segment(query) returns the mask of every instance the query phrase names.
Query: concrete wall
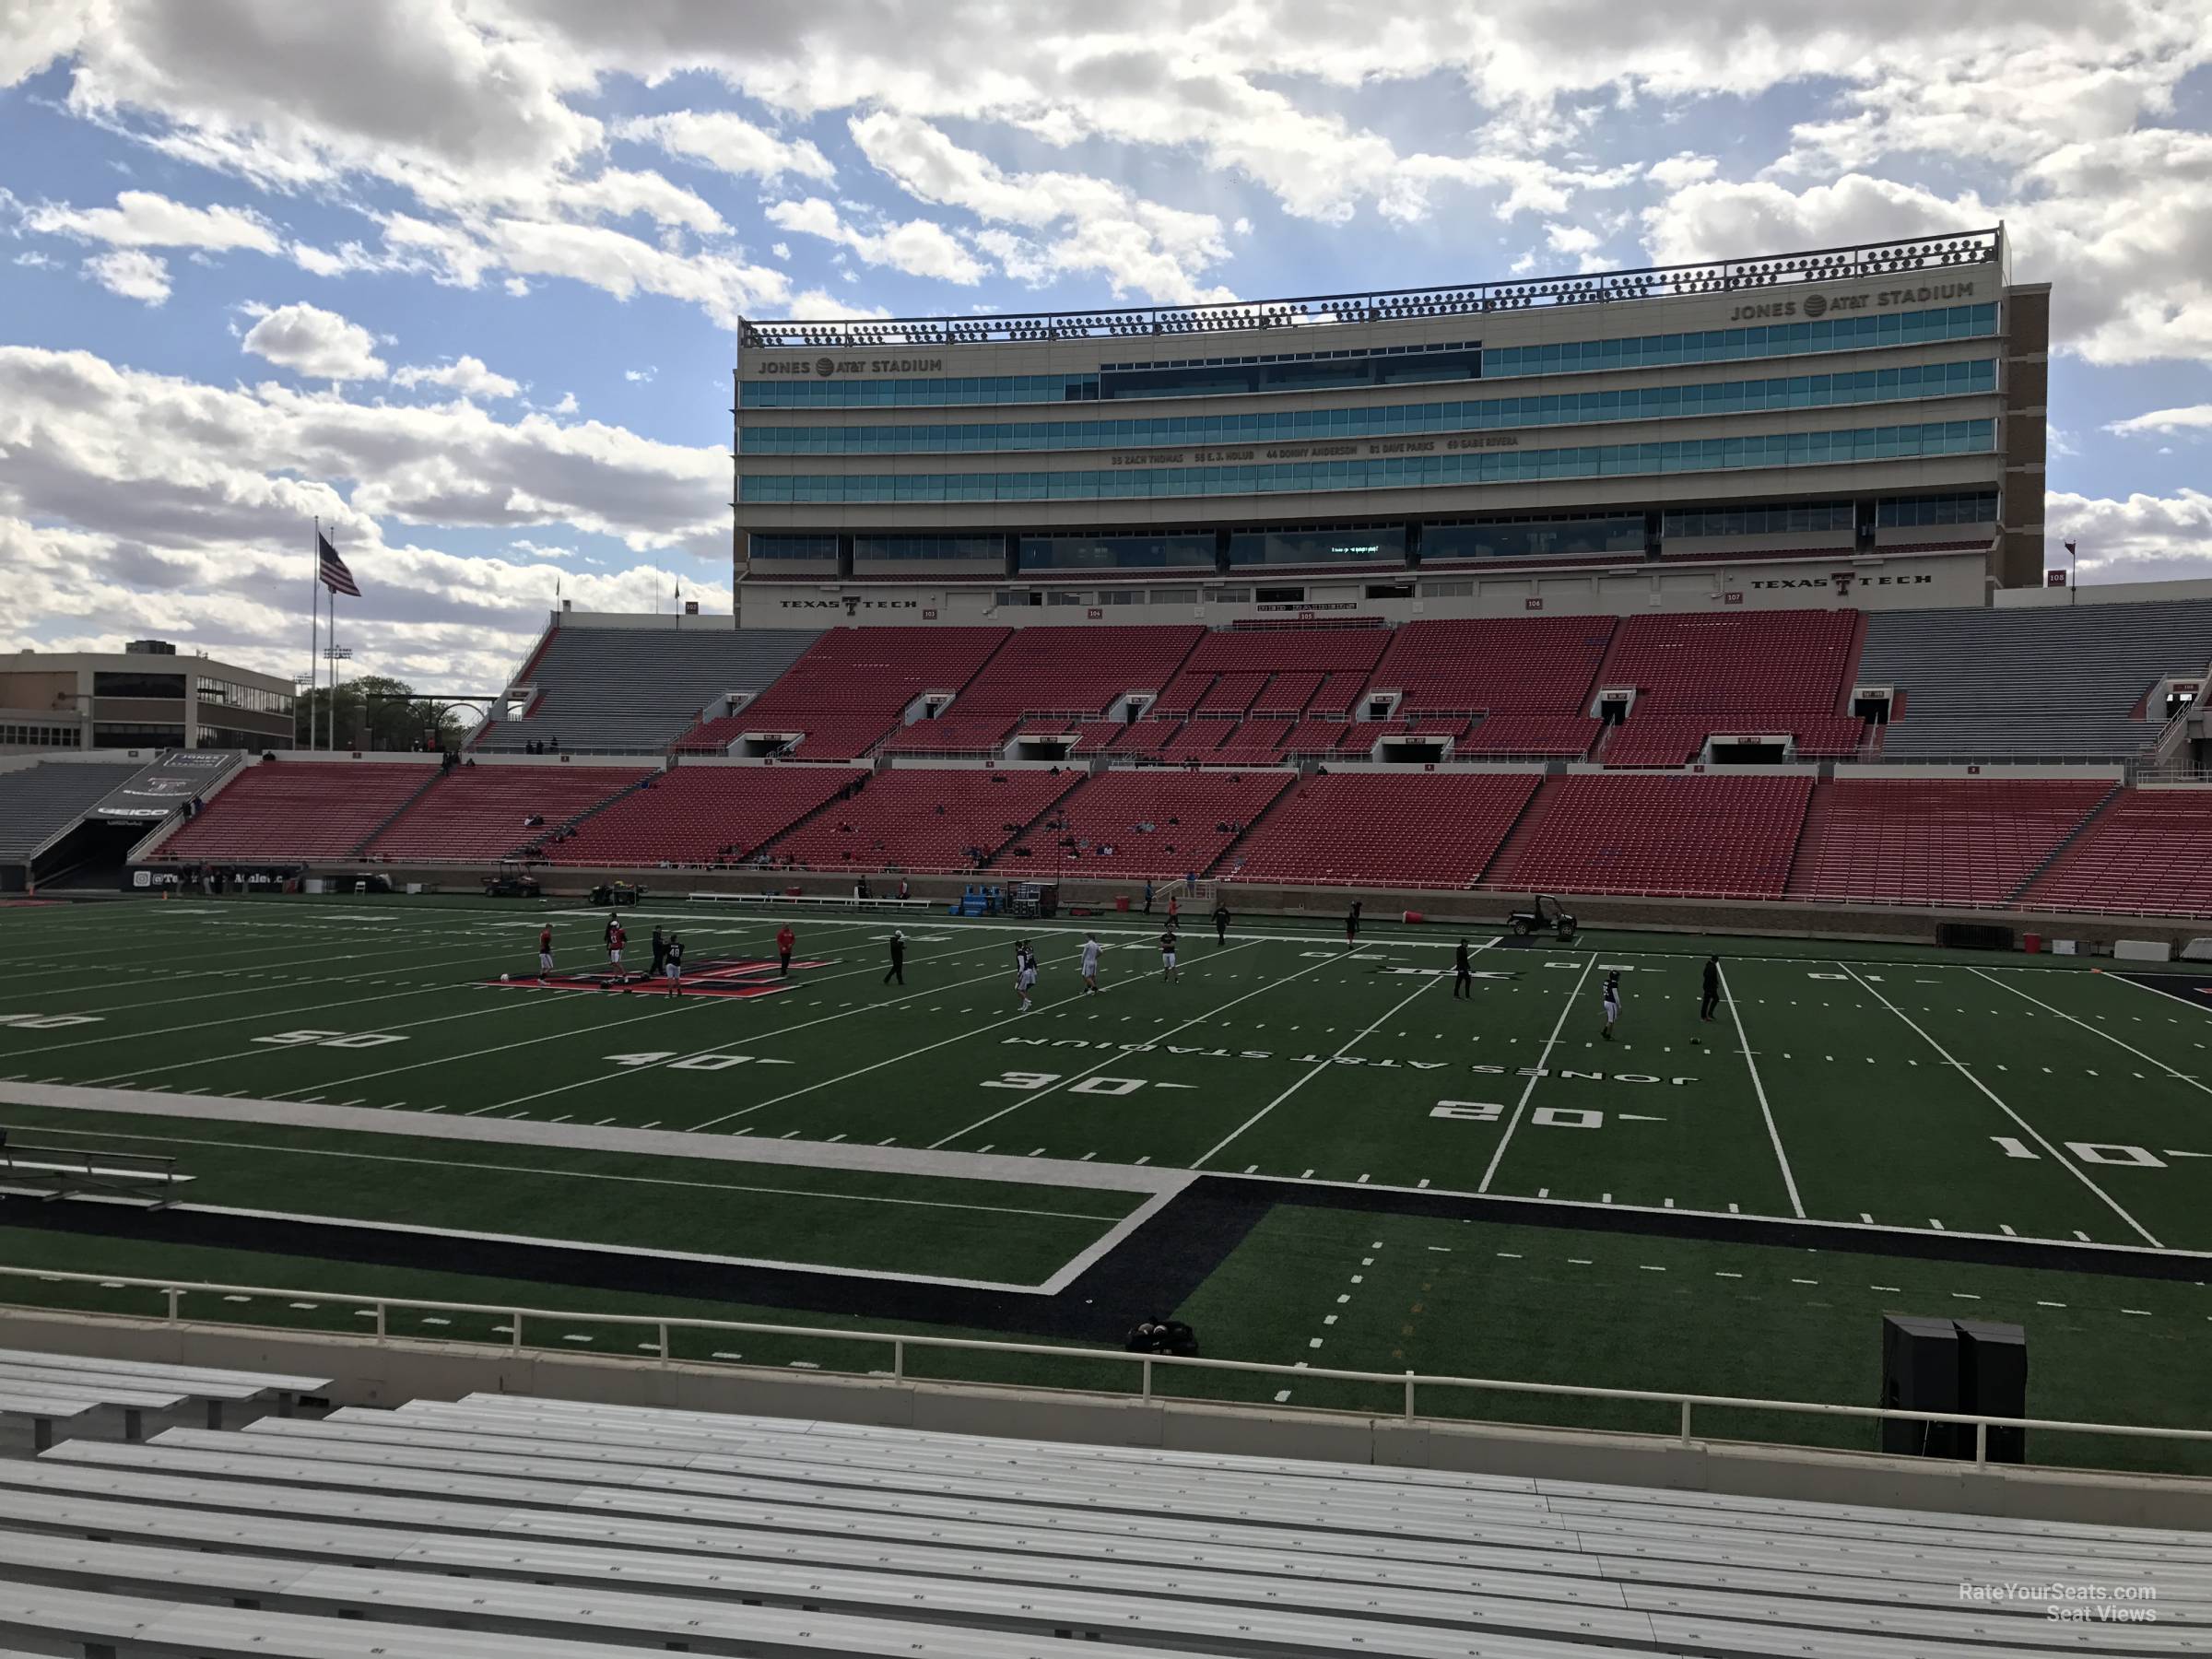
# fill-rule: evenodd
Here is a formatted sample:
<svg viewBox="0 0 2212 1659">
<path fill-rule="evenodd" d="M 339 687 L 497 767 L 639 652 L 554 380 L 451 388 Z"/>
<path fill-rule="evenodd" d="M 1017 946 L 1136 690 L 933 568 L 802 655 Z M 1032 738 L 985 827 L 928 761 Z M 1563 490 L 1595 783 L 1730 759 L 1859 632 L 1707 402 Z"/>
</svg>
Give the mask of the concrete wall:
<svg viewBox="0 0 2212 1659">
<path fill-rule="evenodd" d="M 1450 1471 L 2042 1520 L 2212 1530 L 2212 1480 L 1998 1467 L 1702 1441 L 1196 1404 L 1052 1391 L 947 1384 L 431 1343 L 273 1333 L 260 1329 L 8 1311 L 0 1314 L 0 1347 L 147 1361 L 331 1376 L 333 1405 L 394 1407 L 414 1399 L 452 1400 L 476 1391 L 641 1406 L 836 1421 L 977 1435 Z"/>
</svg>

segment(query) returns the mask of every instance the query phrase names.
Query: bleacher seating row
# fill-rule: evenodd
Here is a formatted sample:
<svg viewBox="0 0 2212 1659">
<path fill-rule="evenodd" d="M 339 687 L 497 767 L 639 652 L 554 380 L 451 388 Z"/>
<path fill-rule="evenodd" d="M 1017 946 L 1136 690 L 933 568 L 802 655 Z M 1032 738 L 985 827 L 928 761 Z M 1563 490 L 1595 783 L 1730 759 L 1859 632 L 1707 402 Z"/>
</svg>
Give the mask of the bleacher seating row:
<svg viewBox="0 0 2212 1659">
<path fill-rule="evenodd" d="M 1228 750 L 1222 764 L 1247 765 L 1310 750 L 1317 727 L 1378 718 L 1486 717 L 1458 753 L 1589 755 L 1571 743 L 1602 691 L 1633 693 L 1628 719 L 1597 754 L 1610 765 L 1679 765 L 1713 731 L 1791 732 L 1803 756 L 1851 755 L 1877 740 L 1897 758 L 2128 758 L 2156 735 L 2163 712 L 2145 705 L 2161 677 L 2201 677 L 2212 659 L 2212 602 L 2178 601 L 2059 610 L 1762 611 L 1639 616 L 1423 619 L 1401 624 L 1215 630 L 1185 626 L 888 627 L 708 633 L 565 627 L 552 629 L 521 677 L 539 691 L 526 718 L 485 727 L 479 747 L 516 749 L 536 741 L 571 750 L 720 753 L 754 733 L 790 737 L 794 759 L 853 761 L 876 753 L 1002 756 L 1012 735 L 1054 718 L 1082 724 L 1077 753 L 1159 753 L 1182 734 L 1182 759 Z M 1890 724 L 1874 733 L 1852 716 L 1851 691 L 1858 685 L 1891 687 Z M 735 714 L 700 720 L 701 712 L 731 691 L 756 693 Z M 1297 743 L 1271 751 L 1282 722 L 1294 723 Z M 1514 720 L 1561 722 L 1524 731 L 1513 747 Z M 1149 702 L 1132 728 L 1133 695 Z"/>
<path fill-rule="evenodd" d="M 78 821 L 92 806 L 143 769 L 137 762 L 63 761 L 41 763 L 0 774 L 0 865 L 23 863 L 53 836 Z"/>
<path fill-rule="evenodd" d="M 2212 1544 L 2190 1532 L 1913 1512 L 1571 1481 L 999 1438 L 475 1394 L 390 1410 L 343 1408 L 317 1421 L 265 1419 L 234 1434 L 176 1429 L 142 1446 L 69 1441 L 39 1459 L 0 1464 L 0 1640 L 69 1651 L 406 1659 L 570 1659 L 657 1651 L 1022 1659 L 1061 1650 L 1118 1659 L 1167 1653 L 1586 1659 L 1618 1653 L 1831 1655 L 1842 1659 L 2039 1653 L 2183 1651 L 2198 1623 Z M 2115 1642 L 2067 1641 L 2037 1596 L 1962 1598 L 1960 1584 L 2129 1585 L 2163 1620 Z"/>
<path fill-rule="evenodd" d="M 159 851 L 178 862 L 374 860 L 467 865 L 524 855 L 558 867 L 760 865 L 857 874 L 971 872 L 1159 880 L 1193 873 L 1242 882 L 1444 889 L 1468 888 L 1972 906 L 2006 904 L 2136 913 L 2212 913 L 2212 790 L 2122 789 L 2108 781 L 1994 776 L 1817 780 L 1809 773 L 1583 772 L 1549 778 L 1534 770 L 1329 770 L 1305 778 L 1281 767 L 1058 769 L 680 764 L 666 771 L 525 762 L 465 766 L 272 761 L 250 768 Z"/>
</svg>

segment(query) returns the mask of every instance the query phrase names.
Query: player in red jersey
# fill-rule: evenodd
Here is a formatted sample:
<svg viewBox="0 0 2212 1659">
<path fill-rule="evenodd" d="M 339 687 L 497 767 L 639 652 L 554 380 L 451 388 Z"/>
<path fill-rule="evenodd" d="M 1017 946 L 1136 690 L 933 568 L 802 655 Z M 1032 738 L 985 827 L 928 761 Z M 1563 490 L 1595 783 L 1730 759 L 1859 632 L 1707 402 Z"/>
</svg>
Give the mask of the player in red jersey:
<svg viewBox="0 0 2212 1659">
<path fill-rule="evenodd" d="M 553 943 L 552 931 L 548 924 L 542 927 L 538 941 L 538 978 L 542 982 L 554 970 Z"/>
</svg>

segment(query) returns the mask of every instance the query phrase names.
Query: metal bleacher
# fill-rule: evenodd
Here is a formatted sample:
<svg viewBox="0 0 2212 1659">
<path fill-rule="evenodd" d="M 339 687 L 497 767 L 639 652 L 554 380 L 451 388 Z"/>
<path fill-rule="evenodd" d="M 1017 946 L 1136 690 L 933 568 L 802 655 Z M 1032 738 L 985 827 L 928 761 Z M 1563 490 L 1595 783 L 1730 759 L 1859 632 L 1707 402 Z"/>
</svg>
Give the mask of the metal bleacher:
<svg viewBox="0 0 2212 1659">
<path fill-rule="evenodd" d="M 0 1462 L 0 1642 L 64 1639 L 132 1656 L 270 1653 L 415 1659 L 687 1652 L 1027 1659 L 1065 1653 L 1592 1659 L 1606 1653 L 1939 1659 L 2017 1653 L 2199 1652 L 2212 1636 L 2212 1537 L 2190 1533 L 1943 1514 L 1539 1479 L 1034 1441 L 481 1394 L 387 1411 L 350 1407 L 316 1421 L 265 1419 L 231 1435 L 174 1430 L 144 1445 L 73 1441 L 33 1461 Z M 2043 1582 L 2129 1586 L 2153 1594 L 2158 1623 L 2094 1629 L 2052 1622 L 2030 1597 L 1963 1597 L 1959 1586 Z"/>
<path fill-rule="evenodd" d="M 2136 712 L 2147 695 L 2164 676 L 2200 677 L 2212 660 L 2212 601 L 2187 600 L 2006 610 L 1950 609 L 1871 613 L 1855 679 L 1860 686 L 1894 686 L 1903 701 L 1884 734 L 1884 759 L 2131 758 L 2160 732 L 2161 712 Z"/>
<path fill-rule="evenodd" d="M 689 631 L 597 628 L 571 625 L 556 628 L 528 673 L 537 696 L 524 717 L 488 724 L 474 746 L 480 750 L 519 752 L 535 740 L 574 753 L 656 753 L 696 724 L 708 704 L 730 691 L 760 691 L 775 680 L 805 652 L 819 629 L 771 629 Z"/>
<path fill-rule="evenodd" d="M 163 1427 L 201 1419 L 210 1430 L 222 1429 L 226 1409 L 234 1406 L 247 1418 L 265 1410 L 288 1415 L 298 1395 L 316 1394 L 328 1387 L 327 1379 L 98 1359 L 30 1350 L 0 1349 L 0 1458 L 23 1450 L 42 1451 L 53 1442 L 54 1425 L 66 1424 L 72 1436 L 119 1432 L 125 1441 L 139 1441 L 148 1413 Z"/>
</svg>

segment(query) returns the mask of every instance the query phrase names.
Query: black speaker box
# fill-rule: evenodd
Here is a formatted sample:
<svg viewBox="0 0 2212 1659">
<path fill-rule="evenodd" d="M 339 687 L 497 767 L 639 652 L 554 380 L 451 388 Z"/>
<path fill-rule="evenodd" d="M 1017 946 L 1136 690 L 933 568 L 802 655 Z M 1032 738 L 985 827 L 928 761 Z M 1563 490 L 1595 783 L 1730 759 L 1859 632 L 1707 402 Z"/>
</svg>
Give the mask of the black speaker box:
<svg viewBox="0 0 2212 1659">
<path fill-rule="evenodd" d="M 1887 1407 L 1940 1412 L 1960 1411 L 1960 1339 L 1957 1326 L 1949 1320 L 1889 1314 L 1883 1322 L 1881 1404 Z M 1881 1423 L 1881 1449 L 1888 1453 L 1943 1457 L 1959 1456 L 1960 1426 L 1888 1418 Z M 1966 1441 L 1966 1455 L 1971 1455 L 1971 1430 Z"/>
<path fill-rule="evenodd" d="M 1960 1410 L 1971 1415 L 2027 1417 L 2027 1347 L 2024 1329 L 2018 1324 L 1958 1321 Z M 1987 1431 L 1986 1454 L 1989 1462 L 2017 1464 L 2025 1462 L 2025 1430 L 1992 1427 Z M 1971 1456 L 1973 1430 L 1964 1428 L 1961 1455 Z"/>
</svg>

